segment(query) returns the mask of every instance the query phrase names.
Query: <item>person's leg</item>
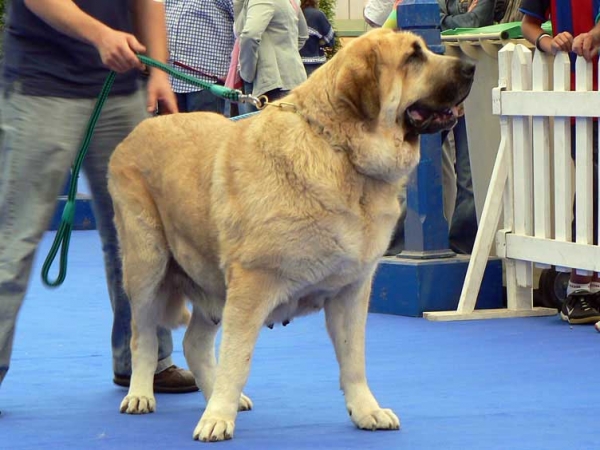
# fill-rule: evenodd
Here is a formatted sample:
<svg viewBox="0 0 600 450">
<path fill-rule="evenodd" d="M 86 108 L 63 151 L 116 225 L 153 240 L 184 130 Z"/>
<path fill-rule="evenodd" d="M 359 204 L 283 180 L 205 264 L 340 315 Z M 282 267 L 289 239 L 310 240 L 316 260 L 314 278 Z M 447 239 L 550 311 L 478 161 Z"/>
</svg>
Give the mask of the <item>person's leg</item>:
<svg viewBox="0 0 600 450">
<path fill-rule="evenodd" d="M 122 275 L 117 236 L 113 220 L 113 206 L 107 187 L 107 173 L 110 156 L 118 144 L 143 120 L 148 117 L 145 108 L 145 100 L 142 90 L 133 95 L 109 97 L 99 118 L 89 150 L 84 162 L 84 169 L 92 192 L 95 219 L 102 243 L 109 296 L 114 313 L 112 336 L 113 366 L 115 375 L 131 375 L 131 355 L 130 348 L 131 330 L 130 325 L 131 315 L 129 302 L 122 287 Z M 173 347 L 171 334 L 169 330 L 159 329 L 159 360 L 157 373 L 173 365 L 171 355 Z"/>
<path fill-rule="evenodd" d="M 175 93 L 177 103 L 178 107 L 178 112 L 182 113 L 187 112 L 189 112 L 188 108 L 187 99 L 188 94 L 184 93 Z"/>
<path fill-rule="evenodd" d="M 24 96 L 17 92 L 14 85 L 7 85 L 0 98 L 0 113 L 3 138 L 0 144 L 0 384 L 8 371 L 17 315 L 26 292 L 35 251 L 56 207 L 56 200 L 61 191 L 91 109 L 80 101 L 46 97 Z"/>
<path fill-rule="evenodd" d="M 225 100 L 215 95 L 208 90 L 200 90 L 202 91 L 191 92 L 187 94 L 188 99 L 187 102 L 187 112 L 200 111 L 214 112 L 220 114 L 224 114 L 225 106 Z"/>
<path fill-rule="evenodd" d="M 442 172 L 443 198 L 443 212 L 449 226 L 453 217 L 457 194 L 457 180 L 455 168 L 455 159 L 456 161 L 454 136 L 451 129 L 450 131 L 441 135 L 442 140 L 442 160 L 441 164 Z"/>
<path fill-rule="evenodd" d="M 454 211 L 449 227 L 449 238 L 451 249 L 457 253 L 466 254 L 470 254 L 473 248 L 478 226 L 475 208 L 471 170 L 465 117 L 461 116 L 453 130 L 456 159 L 455 167 L 456 177 L 456 201 Z"/>
</svg>

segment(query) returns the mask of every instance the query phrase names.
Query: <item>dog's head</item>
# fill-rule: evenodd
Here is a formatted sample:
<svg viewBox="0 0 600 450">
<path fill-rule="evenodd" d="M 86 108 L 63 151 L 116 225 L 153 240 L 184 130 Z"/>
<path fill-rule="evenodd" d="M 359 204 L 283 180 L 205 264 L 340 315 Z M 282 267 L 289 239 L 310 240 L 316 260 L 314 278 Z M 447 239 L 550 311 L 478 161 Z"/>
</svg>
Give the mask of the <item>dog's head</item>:
<svg viewBox="0 0 600 450">
<path fill-rule="evenodd" d="M 458 105 L 467 97 L 473 81 L 475 68 L 474 64 L 452 57 L 437 55 L 429 50 L 421 38 L 411 33 L 379 29 L 372 31 L 348 44 L 337 56 L 337 72 L 335 76 L 335 98 L 347 106 L 356 119 L 366 122 L 384 122 L 403 128 L 405 134 L 419 134 L 432 133 L 451 128 L 456 122 L 458 115 Z"/>
</svg>

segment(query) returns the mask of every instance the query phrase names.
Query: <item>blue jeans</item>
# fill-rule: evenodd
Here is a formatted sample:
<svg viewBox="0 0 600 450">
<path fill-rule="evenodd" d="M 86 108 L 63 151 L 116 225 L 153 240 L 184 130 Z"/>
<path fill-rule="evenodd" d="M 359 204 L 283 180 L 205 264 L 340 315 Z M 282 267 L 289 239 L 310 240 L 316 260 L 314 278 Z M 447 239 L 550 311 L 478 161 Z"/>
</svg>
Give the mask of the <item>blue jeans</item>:
<svg viewBox="0 0 600 450">
<path fill-rule="evenodd" d="M 176 93 L 176 95 L 179 112 L 186 112 L 205 111 L 223 114 L 225 107 L 225 100 L 213 94 L 208 90 L 202 90 L 188 93 Z"/>
<path fill-rule="evenodd" d="M 456 158 L 455 164 L 456 182 L 456 199 L 454 211 L 449 227 L 449 236 L 450 246 L 453 251 L 464 254 L 471 254 L 477 232 L 478 226 L 474 198 L 466 125 L 465 117 L 461 116 L 456 125 L 450 132 L 453 132 L 454 137 Z"/>
<path fill-rule="evenodd" d="M 19 82 L 4 86 L 0 93 L 0 125 L 2 141 L 0 145 L 0 385 L 8 371 L 17 316 L 26 293 L 35 252 L 55 210 L 57 196 L 61 193 L 72 162 L 79 148 L 86 126 L 95 104 L 96 99 L 71 99 L 22 95 Z M 131 315 L 129 302 L 122 287 L 122 276 L 116 231 L 113 222 L 113 206 L 107 188 L 107 165 L 112 152 L 118 143 L 125 138 L 138 123 L 147 117 L 143 91 L 131 95 L 110 97 L 105 105 L 96 127 L 95 133 L 83 165 L 93 199 L 95 217 L 102 244 L 109 297 L 114 313 L 112 336 L 113 369 L 116 375 L 127 375 L 131 373 L 130 330 Z M 171 366 L 172 340 L 170 331 L 161 328 L 159 332 L 159 360 L 157 372 Z"/>
</svg>

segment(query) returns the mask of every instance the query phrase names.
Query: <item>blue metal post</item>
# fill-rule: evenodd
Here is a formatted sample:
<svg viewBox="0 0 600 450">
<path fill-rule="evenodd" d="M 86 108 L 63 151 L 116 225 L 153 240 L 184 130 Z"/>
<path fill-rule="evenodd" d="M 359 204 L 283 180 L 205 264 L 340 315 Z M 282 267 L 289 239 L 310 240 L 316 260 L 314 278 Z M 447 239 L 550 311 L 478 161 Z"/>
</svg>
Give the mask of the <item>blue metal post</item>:
<svg viewBox="0 0 600 450">
<path fill-rule="evenodd" d="M 407 187 L 407 213 L 404 225 L 405 235 L 405 249 L 398 257 L 424 259 L 446 257 L 451 257 L 455 254 L 449 249 L 448 234 L 448 224 L 443 212 L 442 158 L 441 135 L 437 133 L 432 135 L 425 135 L 421 137 L 420 151 L 421 155 L 419 164 L 412 177 Z M 397 6 L 397 20 L 399 28 L 420 35 L 424 39 L 431 50 L 437 53 L 444 53 L 439 27 L 440 11 L 437 0 L 405 0 Z"/>
</svg>

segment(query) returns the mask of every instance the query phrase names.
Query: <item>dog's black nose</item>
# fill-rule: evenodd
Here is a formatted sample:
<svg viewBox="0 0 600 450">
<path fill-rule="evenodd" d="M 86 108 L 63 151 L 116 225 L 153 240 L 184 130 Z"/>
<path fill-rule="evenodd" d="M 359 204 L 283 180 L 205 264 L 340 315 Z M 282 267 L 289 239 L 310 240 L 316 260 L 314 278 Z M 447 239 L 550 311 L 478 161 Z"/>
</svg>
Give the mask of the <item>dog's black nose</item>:
<svg viewBox="0 0 600 450">
<path fill-rule="evenodd" d="M 475 69 L 475 64 L 470 62 L 464 61 L 461 64 L 461 75 L 465 78 L 471 79 L 474 77 Z"/>
</svg>

